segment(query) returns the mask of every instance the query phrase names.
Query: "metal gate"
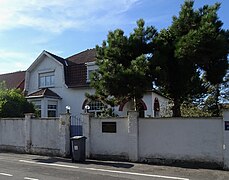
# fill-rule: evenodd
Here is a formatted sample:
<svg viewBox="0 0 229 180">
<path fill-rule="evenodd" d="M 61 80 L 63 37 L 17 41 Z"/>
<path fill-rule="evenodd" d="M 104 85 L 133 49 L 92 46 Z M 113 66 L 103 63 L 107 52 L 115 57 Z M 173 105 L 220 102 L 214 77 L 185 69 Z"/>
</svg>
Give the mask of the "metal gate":
<svg viewBox="0 0 229 180">
<path fill-rule="evenodd" d="M 71 116 L 71 120 L 70 131 L 70 135 L 71 137 L 76 136 L 82 136 L 83 134 L 82 121 L 80 117 L 76 116 Z"/>
</svg>

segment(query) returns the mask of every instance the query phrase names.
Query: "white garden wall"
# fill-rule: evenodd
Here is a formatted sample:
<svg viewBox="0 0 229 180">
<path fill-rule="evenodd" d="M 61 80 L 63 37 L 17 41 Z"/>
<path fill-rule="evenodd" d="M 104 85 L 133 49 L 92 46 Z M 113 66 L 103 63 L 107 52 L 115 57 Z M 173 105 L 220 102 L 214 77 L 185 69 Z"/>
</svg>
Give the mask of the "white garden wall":
<svg viewBox="0 0 229 180">
<path fill-rule="evenodd" d="M 25 118 L 21 119 L 0 119 L 0 150 L 7 150 L 18 152 L 22 152 L 40 154 L 45 154 L 65 156 L 69 154 L 70 141 L 69 128 L 70 115 L 61 115 L 60 118 L 36 119 L 31 118 L 31 114 L 27 114 Z"/>
<path fill-rule="evenodd" d="M 95 155 L 94 156 L 98 155 L 103 156 L 109 155 L 110 156 L 116 156 L 116 158 L 124 158 L 128 157 L 128 126 L 127 122 L 125 118 L 112 118 L 108 120 L 98 119 L 93 118 L 91 121 L 91 153 Z M 102 122 L 116 122 L 117 124 L 117 133 L 106 133 L 106 135 L 105 136 L 103 132 L 102 134 Z"/>
<path fill-rule="evenodd" d="M 120 118 L 102 119 L 90 118 L 89 114 L 84 114 L 82 117 L 84 124 L 84 134 L 87 138 L 86 144 L 87 150 L 87 157 L 103 157 L 103 156 L 111 158 L 126 159 L 132 161 L 156 162 L 160 161 L 167 162 L 182 161 L 192 162 L 207 163 L 223 167 L 229 169 L 229 119 L 229 112 L 228 110 L 224 112 L 224 118 L 142 118 L 138 119 L 137 112 L 129 112 L 128 118 Z M 116 122 L 116 133 L 112 133 L 102 132 L 102 122 Z"/>
<path fill-rule="evenodd" d="M 52 149 L 52 151 L 54 151 L 58 153 L 59 149 L 59 118 L 55 119 L 50 119 L 52 118 L 48 119 L 32 119 L 31 122 L 31 147 L 33 151 L 37 151 L 35 150 L 41 151 L 44 149 L 49 150 L 47 149 Z"/>
<path fill-rule="evenodd" d="M 18 151 L 20 151 L 24 150 L 25 144 L 25 120 L 23 119 L 11 118 L 13 119 L 0 119 L 0 148 L 11 148 L 16 147 Z"/>
<path fill-rule="evenodd" d="M 222 124 L 222 118 L 205 118 L 207 119 L 200 118 L 196 119 L 188 118 L 162 118 L 160 119 L 139 119 L 139 157 L 141 160 L 145 160 L 149 161 L 155 159 L 160 159 L 187 160 L 199 161 L 203 162 L 205 161 L 221 163 L 223 159 L 222 152 L 223 137 Z"/>
</svg>

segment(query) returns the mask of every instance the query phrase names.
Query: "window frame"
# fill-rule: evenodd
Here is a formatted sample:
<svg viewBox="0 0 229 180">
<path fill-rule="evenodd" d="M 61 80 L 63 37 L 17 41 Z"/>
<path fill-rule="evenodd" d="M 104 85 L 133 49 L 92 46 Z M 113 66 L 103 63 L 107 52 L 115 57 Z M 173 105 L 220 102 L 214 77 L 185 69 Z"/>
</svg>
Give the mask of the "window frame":
<svg viewBox="0 0 229 180">
<path fill-rule="evenodd" d="M 87 105 L 91 108 L 89 109 L 88 110 L 89 113 L 94 113 L 96 118 L 103 110 L 104 112 L 105 107 L 106 109 L 106 104 L 105 104 L 99 100 L 94 100 L 87 103 Z"/>
<path fill-rule="evenodd" d="M 38 86 L 39 88 L 52 87 L 55 85 L 55 76 L 54 71 L 52 72 L 43 72 L 38 74 Z"/>
<path fill-rule="evenodd" d="M 56 101 L 51 101 L 49 100 L 47 104 L 47 117 L 57 117 L 58 113 L 58 102 Z M 53 113 L 54 111 L 54 115 L 49 116 L 51 115 L 48 113 Z"/>
</svg>

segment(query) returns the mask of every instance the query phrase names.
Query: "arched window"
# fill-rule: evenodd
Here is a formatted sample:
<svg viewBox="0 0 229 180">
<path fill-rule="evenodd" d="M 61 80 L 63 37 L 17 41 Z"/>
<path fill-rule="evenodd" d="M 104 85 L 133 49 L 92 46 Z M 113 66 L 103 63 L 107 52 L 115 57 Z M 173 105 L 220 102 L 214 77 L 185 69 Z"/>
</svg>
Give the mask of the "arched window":
<svg viewBox="0 0 229 180">
<path fill-rule="evenodd" d="M 103 112 L 106 107 L 106 105 L 100 101 L 99 100 L 95 100 L 89 101 L 90 100 L 85 100 L 83 104 L 83 109 L 88 112 L 93 114 L 97 117 L 100 113 L 101 115 L 102 110 Z M 88 106 L 88 109 L 85 109 L 85 106 Z"/>
<path fill-rule="evenodd" d="M 102 102 L 98 100 L 93 100 L 95 101 L 90 101 L 88 104 L 90 108 L 89 110 L 92 111 L 102 111 L 103 110 L 105 106 Z"/>
<path fill-rule="evenodd" d="M 156 97 L 154 100 L 154 117 L 159 117 L 160 115 L 160 106 L 158 98 Z"/>
</svg>

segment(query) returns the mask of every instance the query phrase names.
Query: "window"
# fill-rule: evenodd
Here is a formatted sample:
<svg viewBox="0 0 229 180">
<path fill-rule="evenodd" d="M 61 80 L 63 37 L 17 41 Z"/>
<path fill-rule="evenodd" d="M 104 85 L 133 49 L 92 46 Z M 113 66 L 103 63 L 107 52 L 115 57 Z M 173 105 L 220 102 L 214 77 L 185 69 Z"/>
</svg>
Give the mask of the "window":
<svg viewBox="0 0 229 180">
<path fill-rule="evenodd" d="M 57 102 L 55 101 L 48 101 L 48 105 L 47 110 L 48 117 L 56 117 L 57 115 Z"/>
<path fill-rule="evenodd" d="M 96 114 L 94 115 L 97 116 L 104 110 L 105 106 L 101 101 L 95 100 L 90 102 L 89 101 L 88 105 L 90 108 L 88 111 L 88 112 Z"/>
<path fill-rule="evenodd" d="M 90 82 L 90 79 L 93 73 L 97 71 L 98 70 L 88 70 L 87 75 L 87 82 Z"/>
<path fill-rule="evenodd" d="M 54 72 L 49 72 L 51 73 L 43 73 L 39 74 L 39 86 L 40 88 L 45 87 L 55 86 L 54 85 Z"/>
<path fill-rule="evenodd" d="M 88 62 L 87 64 L 86 62 L 87 70 L 87 82 L 89 83 L 90 82 L 90 78 L 93 72 L 97 71 L 99 67 L 94 63 L 96 62 Z"/>
<path fill-rule="evenodd" d="M 90 111 L 94 111 L 103 110 L 105 106 L 104 105 L 101 101 L 95 100 L 96 101 L 92 101 L 88 104 L 90 107 Z"/>
</svg>

